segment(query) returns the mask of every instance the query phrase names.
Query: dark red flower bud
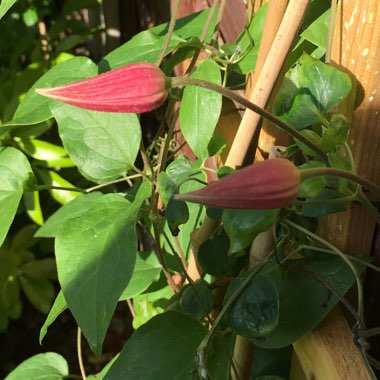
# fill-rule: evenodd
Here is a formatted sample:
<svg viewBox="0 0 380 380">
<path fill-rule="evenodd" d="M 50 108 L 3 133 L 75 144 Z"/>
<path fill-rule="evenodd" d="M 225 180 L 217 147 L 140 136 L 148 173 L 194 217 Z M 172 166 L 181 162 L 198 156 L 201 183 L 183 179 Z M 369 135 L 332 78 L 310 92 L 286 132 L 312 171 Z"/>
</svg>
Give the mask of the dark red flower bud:
<svg viewBox="0 0 380 380">
<path fill-rule="evenodd" d="M 164 102 L 167 97 L 168 93 L 169 80 L 157 66 L 149 63 L 135 63 L 109 71 L 100 75 L 57 87 L 36 89 L 36 92 L 47 97 L 78 107 L 96 111 L 111 112 L 142 113 L 156 109 Z"/>
<path fill-rule="evenodd" d="M 211 183 L 201 189 L 191 192 L 174 195 L 176 199 L 198 203 L 213 207 L 222 208 L 257 209 L 266 209 L 279 208 L 289 205 L 297 196 L 300 188 L 301 178 L 300 172 L 295 165 L 286 159 L 274 158 L 241 169 L 217 181 Z"/>
</svg>

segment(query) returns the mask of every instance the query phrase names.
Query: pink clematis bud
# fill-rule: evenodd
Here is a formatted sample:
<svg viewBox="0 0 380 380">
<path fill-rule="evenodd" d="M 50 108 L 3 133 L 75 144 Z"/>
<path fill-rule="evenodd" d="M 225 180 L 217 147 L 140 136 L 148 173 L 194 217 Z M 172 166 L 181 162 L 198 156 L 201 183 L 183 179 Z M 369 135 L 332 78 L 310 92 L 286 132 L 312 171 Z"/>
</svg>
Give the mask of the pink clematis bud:
<svg viewBox="0 0 380 380">
<path fill-rule="evenodd" d="M 285 207 L 293 201 L 297 196 L 299 192 L 301 180 L 301 176 L 300 172 L 294 164 L 285 159 L 277 158 L 273 158 L 259 163 L 248 166 L 216 181 L 209 184 L 203 188 L 195 191 L 174 195 L 175 199 L 198 203 L 213 207 L 222 208 L 257 209 L 268 209 Z"/>
<path fill-rule="evenodd" d="M 150 111 L 159 107 L 165 100 L 168 94 L 169 80 L 157 66 L 149 63 L 135 63 L 109 71 L 100 75 L 57 87 L 36 89 L 37 93 L 56 100 L 85 109 L 98 111 L 109 112 L 142 113 Z"/>
</svg>

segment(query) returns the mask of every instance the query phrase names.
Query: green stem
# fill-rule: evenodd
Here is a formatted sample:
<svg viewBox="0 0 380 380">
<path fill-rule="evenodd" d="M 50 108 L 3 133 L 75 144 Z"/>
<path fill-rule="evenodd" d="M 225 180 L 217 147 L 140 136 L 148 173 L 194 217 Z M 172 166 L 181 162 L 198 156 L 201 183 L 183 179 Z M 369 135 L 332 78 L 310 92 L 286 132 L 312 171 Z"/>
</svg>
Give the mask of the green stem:
<svg viewBox="0 0 380 380">
<path fill-rule="evenodd" d="M 32 189 L 26 191 L 31 192 L 45 190 L 58 190 L 71 191 L 85 193 L 87 192 L 87 190 L 82 188 L 72 187 L 64 187 L 49 185 L 37 185 Z"/>
<path fill-rule="evenodd" d="M 360 319 L 357 321 L 360 328 L 364 328 L 363 315 L 364 304 L 363 299 L 363 287 L 362 283 L 360 279 L 360 275 L 355 267 L 352 263 L 350 259 L 341 251 L 332 244 L 327 241 L 319 236 L 304 228 L 295 223 L 291 222 L 289 219 L 283 222 L 291 227 L 296 229 L 315 240 L 321 243 L 327 247 L 344 261 L 354 274 L 356 281 L 358 292 L 358 315 Z"/>
<path fill-rule="evenodd" d="M 167 35 L 160 53 L 160 55 L 156 62 L 156 66 L 160 66 L 166 54 L 166 51 L 169 45 L 171 38 L 173 34 L 176 22 L 179 0 L 175 0 L 175 2 L 173 5 L 171 17 L 168 29 Z"/>
<path fill-rule="evenodd" d="M 276 125 L 290 135 L 302 142 L 316 153 L 323 161 L 328 162 L 327 155 L 317 146 L 295 129 L 263 108 L 253 103 L 229 89 L 214 83 L 195 78 L 187 77 L 173 77 L 171 80 L 171 87 L 194 86 L 204 88 L 217 92 L 226 97 L 236 102 L 258 114 Z"/>
<path fill-rule="evenodd" d="M 322 167 L 318 167 L 320 168 L 315 168 L 305 169 L 301 171 L 302 180 L 317 176 L 331 176 L 343 178 L 347 179 L 368 189 L 380 197 L 380 189 L 378 186 L 362 177 L 352 172 L 340 169 L 334 168 Z"/>
<path fill-rule="evenodd" d="M 77 333 L 77 347 L 78 361 L 81 374 L 83 380 L 86 380 L 87 378 L 83 362 L 82 352 L 81 337 L 81 330 L 78 326 Z"/>
<path fill-rule="evenodd" d="M 365 195 L 361 189 L 360 188 L 357 194 L 356 199 L 361 203 L 363 207 L 365 207 L 370 214 L 374 219 L 379 226 L 380 224 L 380 216 L 377 210 L 376 209 L 368 199 Z"/>
</svg>

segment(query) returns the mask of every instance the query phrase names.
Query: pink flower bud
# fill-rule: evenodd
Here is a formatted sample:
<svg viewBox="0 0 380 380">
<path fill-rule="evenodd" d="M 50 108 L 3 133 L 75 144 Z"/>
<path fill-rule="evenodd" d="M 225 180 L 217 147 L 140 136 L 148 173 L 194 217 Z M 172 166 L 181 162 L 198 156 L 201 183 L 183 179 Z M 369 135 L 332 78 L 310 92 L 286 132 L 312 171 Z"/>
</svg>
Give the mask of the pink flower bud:
<svg viewBox="0 0 380 380">
<path fill-rule="evenodd" d="M 135 63 L 109 71 L 100 75 L 57 87 L 36 89 L 36 92 L 47 97 L 78 107 L 96 111 L 111 112 L 142 113 L 156 109 L 164 102 L 167 97 L 168 80 L 160 69 L 155 65 L 148 63 Z"/>
<path fill-rule="evenodd" d="M 286 159 L 274 158 L 241 169 L 229 175 L 209 184 L 201 189 L 191 192 L 174 195 L 176 199 L 198 203 L 213 207 L 222 208 L 257 209 L 265 209 L 280 208 L 288 205 L 296 198 L 299 192 L 301 180 L 300 172 L 295 165 Z"/>
</svg>

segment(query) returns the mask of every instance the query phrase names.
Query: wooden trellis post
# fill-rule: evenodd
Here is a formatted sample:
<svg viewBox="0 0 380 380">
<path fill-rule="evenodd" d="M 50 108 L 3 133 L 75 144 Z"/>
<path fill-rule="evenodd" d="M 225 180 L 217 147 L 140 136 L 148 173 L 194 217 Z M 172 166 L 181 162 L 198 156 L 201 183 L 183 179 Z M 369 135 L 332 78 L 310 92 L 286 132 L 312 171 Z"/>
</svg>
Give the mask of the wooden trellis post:
<svg viewBox="0 0 380 380">
<path fill-rule="evenodd" d="M 330 62 L 349 73 L 356 82 L 356 93 L 340 107 L 340 111 L 352 118 L 352 128 L 347 142 L 352 150 L 358 173 L 380 185 L 380 171 L 378 167 L 378 159 L 380 139 L 380 85 L 379 81 L 380 59 L 380 2 L 376 0 L 345 0 L 339 2 Z M 293 345 L 307 379 L 320 380 L 364 380 L 370 378 L 353 343 L 351 331 L 340 313 L 336 312 L 331 315 L 314 331 Z M 327 217 L 322 221 L 319 233 L 348 254 L 369 254 L 373 238 L 375 224 L 363 208 L 354 206 L 346 212 Z M 292 376 L 292 380 L 298 380 L 299 376 Z"/>
</svg>

